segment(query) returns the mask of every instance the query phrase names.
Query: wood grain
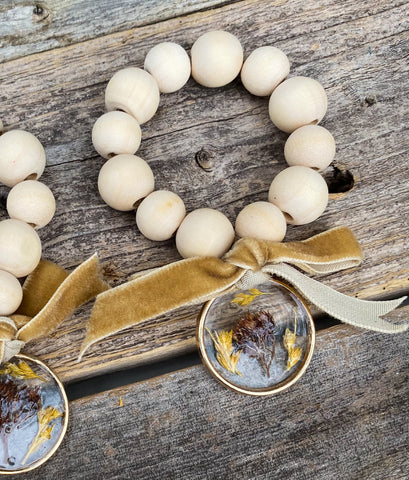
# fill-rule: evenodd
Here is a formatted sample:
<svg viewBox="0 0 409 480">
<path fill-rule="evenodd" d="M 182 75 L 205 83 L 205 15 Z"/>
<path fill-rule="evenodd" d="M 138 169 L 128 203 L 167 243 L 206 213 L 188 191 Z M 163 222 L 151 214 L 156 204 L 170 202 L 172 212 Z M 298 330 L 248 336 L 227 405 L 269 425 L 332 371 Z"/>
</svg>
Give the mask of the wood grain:
<svg viewBox="0 0 409 480">
<path fill-rule="evenodd" d="M 402 480 L 407 477 L 409 436 L 407 427 L 409 386 L 408 334 L 399 338 L 375 333 L 364 333 L 343 325 L 319 333 L 314 357 L 304 376 L 287 391 L 271 398 L 253 398 L 233 392 L 218 384 L 201 365 L 71 403 L 72 415 L 67 436 L 60 449 L 50 461 L 31 475 L 30 479 L 53 479 L 56 471 L 63 478 L 100 479 L 159 479 L 180 480 L 206 479 L 245 480 L 251 479 L 348 480 Z"/>
<path fill-rule="evenodd" d="M 150 24 L 228 3 L 234 3 L 220 0 L 181 1 L 147 0 L 136 2 L 132 0 L 99 0 L 95 2 L 88 0 L 49 0 L 33 3 L 26 0 L 16 0 L 0 4 L 0 34 L 1 41 L 0 62 L 81 42 L 100 36 L 127 29 Z"/>
<path fill-rule="evenodd" d="M 362 267 L 323 277 L 323 282 L 345 293 L 366 298 L 398 294 L 409 289 L 408 239 L 409 195 L 406 166 L 409 149 L 407 114 L 408 82 L 408 2 L 381 0 L 374 5 L 350 0 L 342 3 L 326 0 L 260 2 L 253 0 L 238 3 L 112 34 L 89 41 L 3 63 L 0 70 L 0 115 L 7 128 L 24 128 L 36 134 L 46 147 L 48 166 L 42 180 L 51 187 L 57 198 L 57 213 L 52 223 L 40 232 L 44 247 L 44 256 L 70 269 L 96 251 L 110 273 L 109 278 L 115 286 L 135 272 L 165 264 L 179 259 L 173 240 L 153 244 L 137 232 L 133 213 L 113 212 L 99 197 L 95 181 L 103 161 L 93 150 L 90 134 L 93 123 L 104 110 L 103 95 L 107 81 L 115 71 L 130 64 L 142 66 L 145 53 L 158 41 L 173 40 L 188 48 L 201 33 L 214 28 L 228 29 L 240 38 L 247 54 L 257 46 L 273 43 L 287 52 L 292 64 L 291 75 L 308 75 L 320 80 L 328 93 L 329 109 L 323 124 L 334 134 L 337 144 L 336 166 L 353 172 L 356 181 L 353 189 L 330 203 L 324 215 L 311 225 L 289 228 L 286 240 L 302 239 L 336 225 L 350 225 L 363 247 L 366 258 Z M 282 152 L 286 136 L 272 125 L 268 117 L 267 100 L 249 96 L 238 80 L 221 89 L 204 89 L 191 80 L 183 90 L 171 95 L 163 95 L 157 115 L 143 127 L 143 141 L 139 154 L 150 163 L 156 178 L 156 188 L 175 190 L 184 200 L 188 210 L 205 206 L 220 209 L 233 221 L 237 213 L 249 202 L 266 199 L 270 181 L 285 165 Z M 171 356 L 194 348 L 195 319 L 200 307 L 186 308 L 119 334 L 89 351 L 80 365 L 76 359 L 91 305 L 82 308 L 50 337 L 27 346 L 27 352 L 40 356 L 67 381 Z M 209 173 L 197 166 L 194 155 L 203 149 L 211 153 L 215 165 Z"/>
</svg>

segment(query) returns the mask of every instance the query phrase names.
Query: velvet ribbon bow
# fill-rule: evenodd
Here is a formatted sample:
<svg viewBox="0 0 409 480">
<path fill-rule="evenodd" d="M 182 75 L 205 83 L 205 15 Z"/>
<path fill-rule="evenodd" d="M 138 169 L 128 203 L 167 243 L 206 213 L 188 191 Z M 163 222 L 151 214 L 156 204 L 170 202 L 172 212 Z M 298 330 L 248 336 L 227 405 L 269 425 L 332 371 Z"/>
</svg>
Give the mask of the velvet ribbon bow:
<svg viewBox="0 0 409 480">
<path fill-rule="evenodd" d="M 86 336 L 80 351 L 80 358 L 90 346 L 115 333 L 182 306 L 198 304 L 236 289 L 247 289 L 266 281 L 270 275 L 275 275 L 287 281 L 312 303 L 339 320 L 360 327 L 387 333 L 403 332 L 408 328 L 408 324 L 394 324 L 379 318 L 397 307 L 406 297 L 390 301 L 366 301 L 344 295 L 303 274 L 299 270 L 312 274 L 328 274 L 359 265 L 363 259 L 361 248 L 351 231 L 343 226 L 329 230 L 303 241 L 280 243 L 247 238 L 239 240 L 222 259 L 211 257 L 186 259 L 158 268 L 136 274 L 130 281 L 111 289 L 101 278 L 97 255 L 93 256 L 75 269 L 71 274 L 51 262 L 41 261 L 38 267 L 26 280 L 23 287 L 23 302 L 17 313 L 9 319 L 0 318 L 0 361 L 6 361 L 18 352 L 26 342 L 48 334 L 57 328 L 61 322 L 82 304 L 96 296 L 95 302 L 87 327 Z"/>
</svg>

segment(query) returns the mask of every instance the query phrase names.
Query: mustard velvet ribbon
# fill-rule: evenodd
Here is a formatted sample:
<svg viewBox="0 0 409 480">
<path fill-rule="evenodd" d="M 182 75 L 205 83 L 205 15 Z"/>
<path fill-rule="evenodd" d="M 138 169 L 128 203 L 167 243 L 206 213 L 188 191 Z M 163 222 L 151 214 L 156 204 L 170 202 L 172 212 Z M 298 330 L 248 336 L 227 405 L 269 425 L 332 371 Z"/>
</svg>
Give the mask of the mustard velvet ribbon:
<svg viewBox="0 0 409 480">
<path fill-rule="evenodd" d="M 70 274 L 51 262 L 41 261 L 38 267 L 27 279 L 23 288 L 24 295 L 22 304 L 17 313 L 10 319 L 0 319 L 0 361 L 5 361 L 20 350 L 26 342 L 50 333 L 80 305 L 96 296 L 96 300 L 87 327 L 86 337 L 81 348 L 80 358 L 90 346 L 115 333 L 182 306 L 197 304 L 236 289 L 246 289 L 266 281 L 270 275 L 276 275 L 293 285 L 304 296 L 320 308 L 342 321 L 364 328 L 390 333 L 402 332 L 409 327 L 405 324 L 394 324 L 379 318 L 398 306 L 406 297 L 391 301 L 379 302 L 361 300 L 341 294 L 302 273 L 298 269 L 311 274 L 326 274 L 357 266 L 362 262 L 362 251 L 352 232 L 347 228 L 339 226 L 303 241 L 280 243 L 247 238 L 239 240 L 222 259 L 212 257 L 187 259 L 159 268 L 137 274 L 129 281 L 111 290 L 101 277 L 96 254 L 82 264 Z"/>
</svg>

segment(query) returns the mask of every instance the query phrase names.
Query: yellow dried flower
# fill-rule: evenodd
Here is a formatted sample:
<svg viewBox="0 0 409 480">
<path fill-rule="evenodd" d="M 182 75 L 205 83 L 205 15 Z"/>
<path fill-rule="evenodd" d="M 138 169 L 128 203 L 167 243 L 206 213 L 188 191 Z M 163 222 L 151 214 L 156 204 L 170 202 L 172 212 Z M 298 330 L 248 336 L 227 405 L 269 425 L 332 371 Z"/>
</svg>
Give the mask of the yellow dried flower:
<svg viewBox="0 0 409 480">
<path fill-rule="evenodd" d="M 301 359 L 302 351 L 302 347 L 295 347 L 296 337 L 297 313 L 295 307 L 294 310 L 295 316 L 294 333 L 288 328 L 286 328 L 285 335 L 283 336 L 283 340 L 284 346 L 288 352 L 287 367 L 287 372 Z"/>
<path fill-rule="evenodd" d="M 49 425 L 53 420 L 64 415 L 64 414 L 52 406 L 48 406 L 46 409 L 42 409 L 37 413 L 39 428 L 37 434 L 30 446 L 23 460 L 22 464 L 25 464 L 30 455 L 36 452 L 41 445 L 47 440 L 51 439 L 51 435 L 54 425 Z"/>
<path fill-rule="evenodd" d="M 285 334 L 283 338 L 284 345 L 287 350 L 288 351 L 293 348 L 294 345 L 296 340 L 296 336 L 295 332 L 293 332 L 288 328 L 286 328 Z"/>
<path fill-rule="evenodd" d="M 293 347 L 289 352 L 287 363 L 287 371 L 291 369 L 301 358 L 302 352 L 302 348 L 300 347 Z"/>
<path fill-rule="evenodd" d="M 44 382 L 46 381 L 44 378 L 36 374 L 26 362 L 21 360 L 18 365 L 13 363 L 9 362 L 4 363 L 3 367 L 0 371 L 0 375 L 9 375 L 15 378 L 24 379 L 30 379 L 37 378 Z"/>
<path fill-rule="evenodd" d="M 249 290 L 249 294 L 241 293 L 237 294 L 233 300 L 230 302 L 241 306 L 246 306 L 252 303 L 252 302 L 256 297 L 267 293 L 262 292 L 256 288 L 253 288 Z"/>
<path fill-rule="evenodd" d="M 206 328 L 214 344 L 216 352 L 216 356 L 217 360 L 222 367 L 234 374 L 241 376 L 241 373 L 237 369 L 237 365 L 239 358 L 241 354 L 241 350 L 235 352 L 235 348 L 233 347 L 232 340 L 233 331 L 224 331 L 218 332 L 214 330 L 213 335 L 208 328 Z"/>
</svg>

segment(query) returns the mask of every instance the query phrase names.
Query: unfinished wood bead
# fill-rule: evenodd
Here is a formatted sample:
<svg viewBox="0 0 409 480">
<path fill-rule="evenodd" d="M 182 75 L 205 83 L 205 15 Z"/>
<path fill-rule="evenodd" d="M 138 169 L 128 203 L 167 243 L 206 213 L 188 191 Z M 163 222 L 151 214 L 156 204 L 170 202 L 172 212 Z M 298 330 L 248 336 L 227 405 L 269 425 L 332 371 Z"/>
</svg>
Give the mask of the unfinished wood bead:
<svg viewBox="0 0 409 480">
<path fill-rule="evenodd" d="M 111 158 L 101 168 L 98 179 L 98 186 L 99 192 L 103 200 L 111 207 L 117 210 L 124 211 L 129 211 L 135 208 L 138 201 L 146 196 L 154 190 L 154 179 L 152 171 L 147 163 L 140 157 L 133 155 L 123 154 Z"/>
<path fill-rule="evenodd" d="M 241 237 L 249 237 L 261 240 L 282 241 L 285 235 L 287 226 L 285 217 L 281 210 L 271 203 L 262 201 L 259 201 L 246 206 L 241 210 L 236 219 L 235 228 L 237 235 Z"/>
<path fill-rule="evenodd" d="M 5 316 L 13 314 L 17 310 L 21 303 L 23 295 L 22 288 L 19 282 L 16 277 L 8 272 L 0 270 L 0 315 Z"/>
<path fill-rule="evenodd" d="M 328 202 L 328 188 L 326 183 L 322 176 L 313 169 L 302 166 L 293 166 L 285 169 L 276 176 L 271 184 L 269 191 L 268 200 L 279 208 L 284 214 L 288 223 L 295 225 L 301 225 L 309 223 L 317 219 L 324 211 Z"/>
<path fill-rule="evenodd" d="M 210 31 L 199 37 L 193 45 L 191 50 L 192 68 L 192 77 L 200 84 L 207 87 L 220 87 L 226 85 L 236 78 L 239 73 L 243 63 L 243 49 L 238 38 L 226 31 Z"/>
<path fill-rule="evenodd" d="M 297 165 L 309 167 L 319 171 L 323 170 L 330 165 L 335 155 L 335 141 L 331 133 L 325 128 L 318 125 L 306 125 L 295 130 L 288 138 L 284 147 L 284 155 L 288 165 L 292 166 Z"/>
<path fill-rule="evenodd" d="M 269 114 L 272 121 L 279 129 L 285 132 L 290 133 L 304 125 L 319 123 L 326 113 L 327 107 L 327 97 L 324 89 L 320 83 L 312 78 L 298 76 L 287 79 L 276 88 L 271 95 L 269 102 Z"/>
<path fill-rule="evenodd" d="M 244 62 L 241 72 L 241 80 L 245 88 L 254 95 L 261 96 L 271 95 L 274 89 L 288 76 L 290 69 L 290 63 L 287 56 L 280 49 L 270 46 L 266 46 L 255 49 Z"/>
<path fill-rule="evenodd" d="M 135 118 L 125 112 L 117 111 L 110 111 L 97 119 L 92 130 L 92 141 L 95 149 L 102 157 L 107 158 L 120 154 L 134 154 L 139 148 L 141 141 L 141 130 L 139 125 Z"/>
<path fill-rule="evenodd" d="M 41 258 L 42 249 L 40 240 L 35 230 L 25 222 L 13 219 L 8 219 L 0 222 L 0 269 L 8 272 L 18 278 L 25 276 L 32 272 L 38 264 Z"/>
<path fill-rule="evenodd" d="M 186 213 L 184 202 L 178 195 L 172 192 L 163 190 L 159 190 L 150 194 L 142 201 L 137 210 L 136 217 L 136 223 L 141 233 L 148 239 L 156 241 L 162 241 L 171 238 L 181 223 Z"/>
<path fill-rule="evenodd" d="M 220 212 L 216 210 L 208 208 L 202 208 L 193 211 L 186 216 L 179 228 L 176 235 L 176 247 L 181 256 L 185 258 L 198 256 L 201 257 L 209 256 L 220 257 L 229 249 L 234 239 L 234 229 L 227 217 Z"/>
<path fill-rule="evenodd" d="M 38 179 L 42 174 L 44 170 L 46 162 L 46 155 L 43 147 L 37 138 L 30 133 L 22 130 L 11 130 L 0 136 L 0 182 L 11 187 L 24 180 L 29 179 Z"/>
<path fill-rule="evenodd" d="M 160 92 L 167 93 L 175 92 L 184 86 L 190 77 L 191 69 L 190 60 L 186 51 L 179 45 L 173 42 L 163 42 L 153 47 L 148 53 L 145 59 L 144 67 L 155 79 L 159 87 Z"/>
<path fill-rule="evenodd" d="M 107 111 L 120 110 L 132 115 L 141 125 L 151 119 L 158 109 L 160 97 L 159 89 L 155 79 L 147 71 L 134 67 L 129 67 L 116 72 L 110 80 L 106 88 L 105 95 L 105 102 Z"/>
<path fill-rule="evenodd" d="M 23 221 L 37 229 L 45 226 L 50 222 L 54 215 L 56 207 L 54 195 L 50 189 L 44 184 L 38 181 L 32 180 L 26 180 L 14 186 L 9 193 L 7 200 L 7 210 L 10 217 L 16 219 Z"/>
</svg>

